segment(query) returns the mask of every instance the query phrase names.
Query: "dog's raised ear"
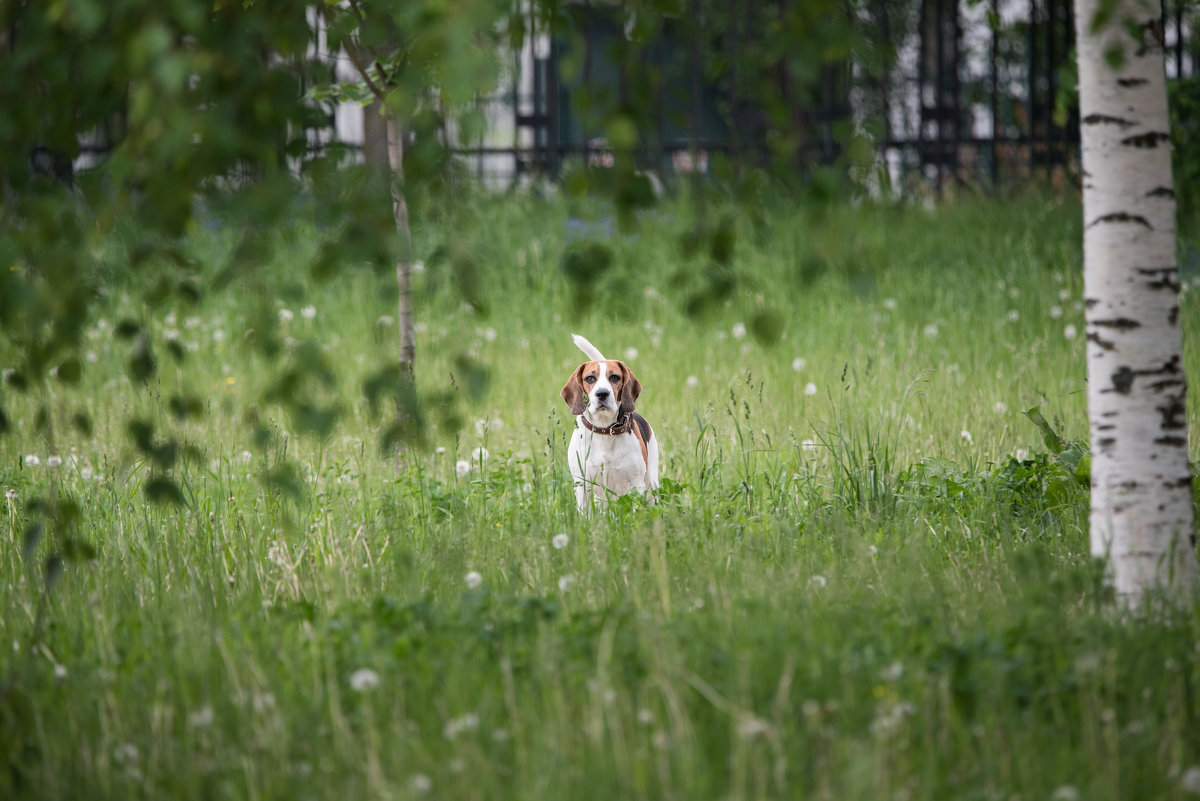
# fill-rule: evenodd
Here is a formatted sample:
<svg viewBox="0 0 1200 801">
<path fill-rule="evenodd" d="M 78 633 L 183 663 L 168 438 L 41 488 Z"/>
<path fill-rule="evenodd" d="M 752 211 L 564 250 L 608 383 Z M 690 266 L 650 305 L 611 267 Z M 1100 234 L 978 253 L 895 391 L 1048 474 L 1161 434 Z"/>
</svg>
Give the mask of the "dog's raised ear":
<svg viewBox="0 0 1200 801">
<path fill-rule="evenodd" d="M 619 411 L 621 416 L 632 413 L 635 407 L 635 402 L 641 392 L 641 384 L 633 373 L 622 361 L 618 361 L 622 376 L 622 385 L 620 394 Z"/>
<path fill-rule="evenodd" d="M 582 382 L 582 375 L 586 362 L 576 369 L 561 390 L 561 396 L 570 408 L 572 414 L 578 416 L 586 410 L 587 404 L 587 395 Z"/>
</svg>

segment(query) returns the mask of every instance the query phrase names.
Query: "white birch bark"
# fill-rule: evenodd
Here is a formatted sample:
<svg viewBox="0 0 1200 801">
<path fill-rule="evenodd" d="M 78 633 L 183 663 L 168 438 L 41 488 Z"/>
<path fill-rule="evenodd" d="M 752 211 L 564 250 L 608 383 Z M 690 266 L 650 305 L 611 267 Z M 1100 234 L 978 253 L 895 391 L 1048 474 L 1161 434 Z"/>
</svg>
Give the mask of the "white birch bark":
<svg viewBox="0 0 1200 801">
<path fill-rule="evenodd" d="M 1136 608 L 1149 590 L 1166 587 L 1175 598 L 1189 597 L 1197 582 L 1186 416 L 1186 392 L 1179 314 L 1179 288 L 1169 127 L 1161 32 L 1161 10 L 1158 0 L 1075 0 L 1084 188 L 1084 278 L 1086 307 L 1088 403 L 1092 443 L 1090 537 L 1092 554 L 1107 560 L 1112 585 L 1122 601 Z M 1096 25 L 1102 7 L 1116 10 L 1109 21 Z"/>
</svg>

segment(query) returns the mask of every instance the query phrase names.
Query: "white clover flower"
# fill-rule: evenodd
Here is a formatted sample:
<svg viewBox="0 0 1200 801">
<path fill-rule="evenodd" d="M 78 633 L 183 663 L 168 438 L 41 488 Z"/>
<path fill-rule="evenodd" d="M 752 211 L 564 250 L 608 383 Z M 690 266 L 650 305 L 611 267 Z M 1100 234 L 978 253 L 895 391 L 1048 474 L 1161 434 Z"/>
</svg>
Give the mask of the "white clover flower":
<svg viewBox="0 0 1200 801">
<path fill-rule="evenodd" d="M 62 465 L 62 458 L 57 455 L 51 455 L 47 457 L 46 463 L 48 467 L 52 468 L 56 468 Z"/>
<path fill-rule="evenodd" d="M 884 309 L 891 311 L 897 309 L 897 302 L 895 298 L 890 297 L 883 300 L 882 305 Z"/>
<path fill-rule="evenodd" d="M 576 577 L 571 574 L 566 574 L 558 579 L 557 585 L 560 591 L 565 592 L 569 590 L 576 583 Z"/>
<path fill-rule="evenodd" d="M 970 431 L 964 429 L 960 433 L 960 439 L 969 444 L 973 443 L 973 437 Z"/>
<path fill-rule="evenodd" d="M 805 386 L 803 391 L 805 396 L 813 396 L 817 394 L 818 390 L 816 384 L 812 382 L 808 382 Z"/>
<path fill-rule="evenodd" d="M 472 466 L 470 462 L 466 460 L 456 460 L 455 470 L 456 474 L 459 478 L 465 477 L 471 470 Z"/>
<path fill-rule="evenodd" d="M 996 401 L 993 408 L 996 414 L 1004 414 L 1007 412 L 1007 408 L 1006 404 L 1002 401 Z"/>
<path fill-rule="evenodd" d="M 564 533 L 560 533 L 552 538 L 552 546 L 557 550 L 561 550 L 567 547 L 569 540 L 568 535 Z"/>
<path fill-rule="evenodd" d="M 29 454 L 24 457 L 24 464 L 31 467 L 40 465 L 41 461 L 39 457 L 33 454 Z"/>
<path fill-rule="evenodd" d="M 736 339 L 740 339 L 746 337 L 747 330 L 744 323 L 739 322 L 732 327 L 731 334 Z"/>
<path fill-rule="evenodd" d="M 689 375 L 685 381 L 685 385 L 689 388 L 694 388 L 698 386 L 699 381 L 697 376 L 693 375 Z"/>
<path fill-rule="evenodd" d="M 215 721 L 215 714 L 211 705 L 205 705 L 190 714 L 188 718 L 189 726 L 193 728 L 204 728 L 209 726 Z"/>
<path fill-rule="evenodd" d="M 360 668 L 352 673 L 349 680 L 351 688 L 356 692 L 363 693 L 374 689 L 380 685 L 380 678 L 377 672 L 369 668 Z"/>
<path fill-rule="evenodd" d="M 1063 334 L 1067 340 L 1072 340 L 1076 338 L 1078 334 L 1076 326 L 1072 324 L 1068 324 L 1064 329 Z"/>
<path fill-rule="evenodd" d="M 483 577 L 479 572 L 472 570 L 465 575 L 465 583 L 469 589 L 477 589 L 483 584 Z"/>
<path fill-rule="evenodd" d="M 802 370 L 807 366 L 807 362 L 805 358 L 799 356 L 794 358 L 791 364 L 793 370 L 798 372 Z"/>
<path fill-rule="evenodd" d="M 307 305 L 301 309 L 301 316 L 307 320 L 311 320 L 316 317 L 317 313 L 315 306 L 311 305 Z"/>
<path fill-rule="evenodd" d="M 925 326 L 923 330 L 924 336 L 928 338 L 936 338 L 939 332 L 938 325 L 931 323 Z"/>
<path fill-rule="evenodd" d="M 1050 309 L 1049 313 L 1052 319 L 1060 319 L 1063 315 L 1063 310 L 1061 306 L 1057 305 L 1053 305 Z"/>
</svg>

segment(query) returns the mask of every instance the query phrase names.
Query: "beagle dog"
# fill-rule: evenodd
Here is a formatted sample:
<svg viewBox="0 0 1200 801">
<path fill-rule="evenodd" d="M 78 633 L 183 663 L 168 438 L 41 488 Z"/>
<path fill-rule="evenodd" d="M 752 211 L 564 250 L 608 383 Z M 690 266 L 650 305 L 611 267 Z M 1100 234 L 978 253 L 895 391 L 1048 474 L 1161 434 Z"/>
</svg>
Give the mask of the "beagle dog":
<svg viewBox="0 0 1200 801">
<path fill-rule="evenodd" d="M 568 448 L 569 468 L 574 480 L 577 504 L 581 514 L 589 514 L 593 500 L 597 508 L 604 509 L 609 496 L 620 496 L 634 490 L 644 493 L 649 503 L 654 503 L 654 491 L 659 485 L 659 451 L 657 439 L 649 423 L 634 411 L 634 404 L 641 391 L 641 384 L 622 361 L 608 360 L 585 338 L 573 334 L 573 340 L 589 359 L 576 369 L 561 390 L 561 395 L 578 421 Z"/>
</svg>

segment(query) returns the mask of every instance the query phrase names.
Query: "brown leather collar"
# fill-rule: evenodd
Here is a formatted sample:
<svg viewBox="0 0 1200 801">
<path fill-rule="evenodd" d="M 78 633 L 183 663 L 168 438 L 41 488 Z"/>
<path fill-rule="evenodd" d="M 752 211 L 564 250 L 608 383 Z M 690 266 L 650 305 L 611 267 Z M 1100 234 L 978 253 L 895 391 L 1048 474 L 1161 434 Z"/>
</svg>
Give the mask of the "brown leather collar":
<svg viewBox="0 0 1200 801">
<path fill-rule="evenodd" d="M 580 420 L 586 429 L 597 434 L 613 436 L 627 433 L 631 430 L 633 422 L 632 415 L 626 414 L 623 418 L 619 418 L 613 425 L 604 428 L 600 428 L 593 425 L 584 417 L 580 416 Z"/>
</svg>

